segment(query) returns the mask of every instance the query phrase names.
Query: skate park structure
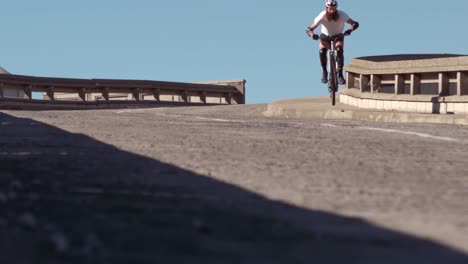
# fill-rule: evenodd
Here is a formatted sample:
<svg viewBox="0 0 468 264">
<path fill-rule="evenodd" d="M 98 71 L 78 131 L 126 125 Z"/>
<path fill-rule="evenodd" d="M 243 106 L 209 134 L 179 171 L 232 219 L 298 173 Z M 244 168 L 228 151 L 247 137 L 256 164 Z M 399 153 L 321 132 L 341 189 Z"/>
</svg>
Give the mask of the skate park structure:
<svg viewBox="0 0 468 264">
<path fill-rule="evenodd" d="M 11 74 L 1 67 L 0 72 L 0 108 L 13 109 L 38 108 L 55 109 L 85 109 L 106 108 L 139 107 L 163 105 L 206 105 L 229 104 L 245 104 L 245 80 L 212 81 L 201 83 L 192 83 L 140 80 L 104 79 L 81 79 L 40 77 Z M 33 93 L 43 94 L 42 98 L 34 98 Z"/>
<path fill-rule="evenodd" d="M 468 56 L 447 54 L 417 54 L 413 55 L 393 55 L 364 57 L 352 59 L 351 64 L 345 67 L 347 78 L 346 88 L 340 91 L 340 102 L 346 104 L 366 109 L 372 109 L 421 113 L 452 114 L 468 114 Z"/>
</svg>

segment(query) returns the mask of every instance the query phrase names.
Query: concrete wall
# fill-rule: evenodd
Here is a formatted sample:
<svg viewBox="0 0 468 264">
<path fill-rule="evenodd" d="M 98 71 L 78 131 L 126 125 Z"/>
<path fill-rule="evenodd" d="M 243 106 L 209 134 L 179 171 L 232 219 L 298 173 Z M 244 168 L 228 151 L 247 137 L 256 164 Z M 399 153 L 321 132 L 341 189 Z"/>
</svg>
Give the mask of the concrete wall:
<svg viewBox="0 0 468 264">
<path fill-rule="evenodd" d="M 362 108 L 368 108 L 389 111 L 401 111 L 422 113 L 459 114 L 468 114 L 468 56 L 462 55 L 438 54 L 414 54 L 412 55 L 396 55 L 365 57 L 353 59 L 350 65 L 345 67 L 347 79 L 346 89 L 340 91 L 340 102 Z"/>
<path fill-rule="evenodd" d="M 11 98 L 27 98 L 23 90 L 15 87 L 7 86 L 3 85 L 2 87 L 0 84 L 0 97 Z"/>
</svg>

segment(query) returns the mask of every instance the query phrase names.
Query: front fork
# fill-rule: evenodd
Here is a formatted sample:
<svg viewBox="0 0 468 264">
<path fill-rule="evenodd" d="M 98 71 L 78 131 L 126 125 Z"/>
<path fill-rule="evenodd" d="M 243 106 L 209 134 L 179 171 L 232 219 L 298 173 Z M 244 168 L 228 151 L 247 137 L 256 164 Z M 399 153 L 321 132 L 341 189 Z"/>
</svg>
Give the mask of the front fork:
<svg viewBox="0 0 468 264">
<path fill-rule="evenodd" d="M 328 88 L 330 89 L 334 88 L 331 86 L 335 86 L 334 89 L 337 89 L 337 85 L 338 85 L 337 81 L 338 65 L 337 56 L 338 58 L 337 50 L 335 49 L 330 49 L 329 54 L 330 69 L 329 70 L 329 77 Z"/>
</svg>

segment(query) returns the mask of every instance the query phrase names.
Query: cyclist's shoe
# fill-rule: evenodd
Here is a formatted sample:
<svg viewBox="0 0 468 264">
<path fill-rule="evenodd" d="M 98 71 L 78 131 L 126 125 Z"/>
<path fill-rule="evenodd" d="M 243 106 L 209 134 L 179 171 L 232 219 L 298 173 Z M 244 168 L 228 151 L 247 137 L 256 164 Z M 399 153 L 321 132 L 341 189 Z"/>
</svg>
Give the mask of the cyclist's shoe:
<svg viewBox="0 0 468 264">
<path fill-rule="evenodd" d="M 327 71 L 323 71 L 322 77 L 321 81 L 323 82 L 321 83 L 328 83 L 328 75 Z"/>
<path fill-rule="evenodd" d="M 338 74 L 338 82 L 341 86 L 342 85 L 346 84 L 346 80 L 344 78 L 342 74 Z"/>
</svg>

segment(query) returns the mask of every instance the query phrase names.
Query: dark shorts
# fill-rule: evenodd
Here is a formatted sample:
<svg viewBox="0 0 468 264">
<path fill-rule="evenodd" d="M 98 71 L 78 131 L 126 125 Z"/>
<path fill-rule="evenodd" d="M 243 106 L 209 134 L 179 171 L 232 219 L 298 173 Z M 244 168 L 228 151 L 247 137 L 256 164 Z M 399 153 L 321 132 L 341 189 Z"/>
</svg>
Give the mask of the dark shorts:
<svg viewBox="0 0 468 264">
<path fill-rule="evenodd" d="M 339 41 L 343 41 L 344 39 L 344 38 L 343 34 L 339 34 L 331 36 L 326 35 L 322 33 L 320 36 L 320 39 L 323 41 L 328 42 L 326 43 L 331 44 L 331 40 L 334 39 L 335 42 Z"/>
</svg>

